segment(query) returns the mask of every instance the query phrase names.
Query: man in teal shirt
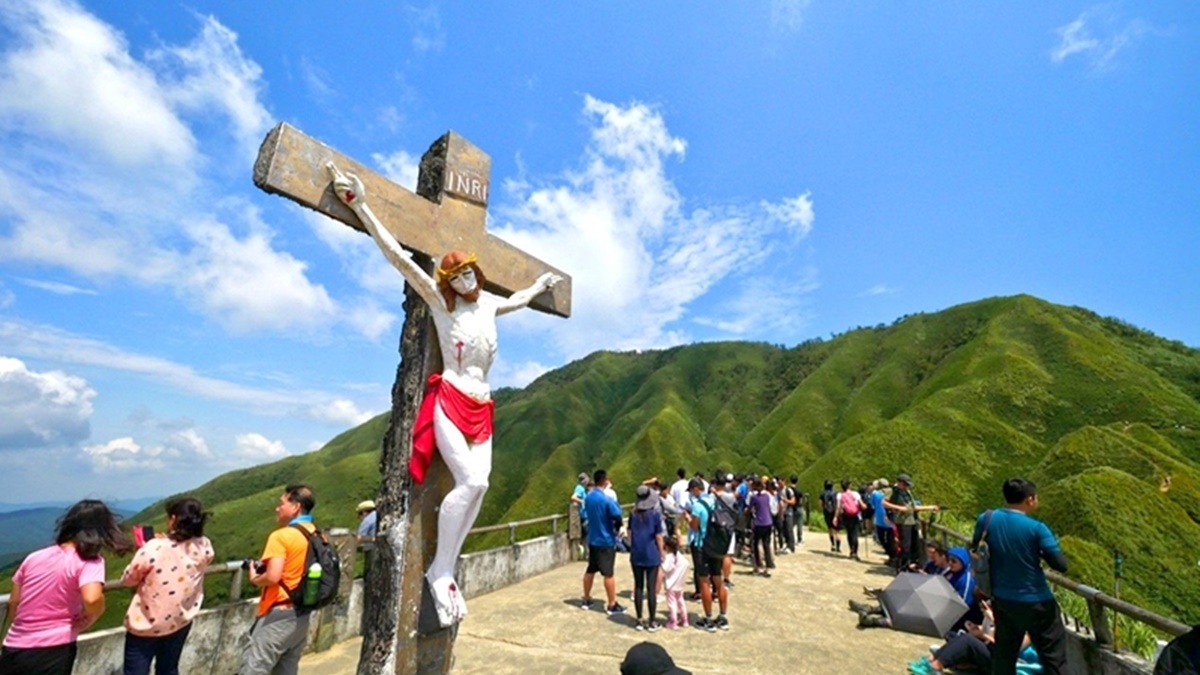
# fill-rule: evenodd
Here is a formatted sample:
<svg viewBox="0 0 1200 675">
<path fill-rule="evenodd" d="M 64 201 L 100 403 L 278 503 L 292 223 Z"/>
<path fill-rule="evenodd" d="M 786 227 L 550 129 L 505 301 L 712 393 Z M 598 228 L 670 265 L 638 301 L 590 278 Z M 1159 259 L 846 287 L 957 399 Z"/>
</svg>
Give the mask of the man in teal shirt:
<svg viewBox="0 0 1200 675">
<path fill-rule="evenodd" d="M 995 626 L 995 644 L 992 656 L 992 673 L 1010 675 L 1015 672 L 1018 655 L 1024 635 L 1028 633 L 1045 673 L 1054 674 L 1066 672 L 1066 635 L 1059 608 L 1039 562 L 1043 560 L 1053 569 L 1064 573 L 1067 569 L 1067 562 L 1056 538 L 1047 526 L 1030 515 L 1039 506 L 1036 485 L 1024 479 L 1012 477 L 1002 485 L 1006 508 L 983 513 L 978 518 L 972 542 L 973 548 L 986 535 L 989 553 Z"/>
</svg>

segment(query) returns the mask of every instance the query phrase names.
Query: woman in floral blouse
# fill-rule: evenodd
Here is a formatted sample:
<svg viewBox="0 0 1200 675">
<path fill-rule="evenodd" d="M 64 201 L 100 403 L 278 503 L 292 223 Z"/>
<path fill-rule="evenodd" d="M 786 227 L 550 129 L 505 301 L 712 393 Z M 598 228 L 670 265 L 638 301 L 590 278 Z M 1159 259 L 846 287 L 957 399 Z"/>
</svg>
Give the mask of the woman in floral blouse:
<svg viewBox="0 0 1200 675">
<path fill-rule="evenodd" d="M 168 535 L 149 540 L 137 552 L 123 573 L 122 586 L 137 587 L 125 619 L 126 635 L 124 669 L 125 675 L 145 675 L 149 673 L 151 662 L 157 660 L 156 675 L 177 675 L 180 656 L 193 620 L 200 610 L 203 598 L 203 582 L 206 569 L 215 556 L 210 542 L 203 534 L 203 528 L 209 514 L 204 512 L 199 501 L 189 496 L 172 500 L 166 506 Z"/>
</svg>

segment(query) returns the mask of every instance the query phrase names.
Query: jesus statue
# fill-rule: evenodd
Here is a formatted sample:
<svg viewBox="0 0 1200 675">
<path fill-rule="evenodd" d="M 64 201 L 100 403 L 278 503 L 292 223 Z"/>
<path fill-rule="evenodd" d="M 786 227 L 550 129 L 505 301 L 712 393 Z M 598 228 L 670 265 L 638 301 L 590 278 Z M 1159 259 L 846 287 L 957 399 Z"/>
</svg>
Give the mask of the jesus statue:
<svg viewBox="0 0 1200 675">
<path fill-rule="evenodd" d="M 534 298 L 562 280 L 557 274 L 544 273 L 530 286 L 504 298 L 482 290 L 486 281 L 474 255 L 457 251 L 447 252 L 436 269 L 436 280 L 430 277 L 380 222 L 367 203 L 363 183 L 354 173 L 343 174 L 331 162 L 327 167 L 333 179 L 334 192 L 355 214 L 391 263 L 430 308 L 442 356 L 443 372 L 431 374 L 413 432 L 413 451 L 409 469 L 415 481 L 422 483 L 436 447 L 453 476 L 455 485 L 445 496 L 439 509 L 436 555 L 426 573 L 441 625 L 445 628 L 461 620 L 468 612 L 460 589 L 453 576 L 464 541 L 478 514 L 487 489 L 492 462 L 493 404 L 487 376 L 497 351 L 496 316 L 526 307 Z"/>
</svg>

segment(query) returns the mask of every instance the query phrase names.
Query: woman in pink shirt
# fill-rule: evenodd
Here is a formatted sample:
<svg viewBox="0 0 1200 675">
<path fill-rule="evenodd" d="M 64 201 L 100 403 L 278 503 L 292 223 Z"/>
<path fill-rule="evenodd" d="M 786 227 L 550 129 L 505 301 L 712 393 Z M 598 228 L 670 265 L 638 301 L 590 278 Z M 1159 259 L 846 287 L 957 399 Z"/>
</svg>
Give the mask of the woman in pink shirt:
<svg viewBox="0 0 1200 675">
<path fill-rule="evenodd" d="M 121 581 L 123 586 L 137 588 L 125 618 L 126 635 L 124 661 L 124 675 L 148 675 L 152 661 L 156 661 L 156 675 L 177 675 L 180 656 L 193 620 L 201 609 L 205 570 L 215 556 L 210 542 L 203 534 L 203 528 L 208 516 L 197 499 L 189 497 L 173 499 L 166 506 L 168 532 L 166 536 L 152 539 L 140 548 L 124 571 Z"/>
<path fill-rule="evenodd" d="M 84 500 L 71 507 L 59 523 L 55 544 L 29 554 L 14 575 L 8 614 L 14 618 L 0 650 L 0 675 L 70 675 L 76 655 L 76 641 L 80 632 L 92 624 L 103 613 L 105 569 L 101 551 L 106 549 L 118 555 L 134 549 L 131 540 L 120 529 L 116 518 L 102 501 Z"/>
</svg>

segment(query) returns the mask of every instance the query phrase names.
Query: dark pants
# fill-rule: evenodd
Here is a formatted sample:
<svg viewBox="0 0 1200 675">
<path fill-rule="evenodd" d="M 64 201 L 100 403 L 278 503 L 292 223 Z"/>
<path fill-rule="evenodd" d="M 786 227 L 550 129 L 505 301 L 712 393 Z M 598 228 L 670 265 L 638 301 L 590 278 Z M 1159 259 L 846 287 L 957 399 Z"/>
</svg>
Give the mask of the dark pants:
<svg viewBox="0 0 1200 675">
<path fill-rule="evenodd" d="M 1066 662 L 1066 634 L 1056 600 L 1030 603 L 1016 602 L 995 598 L 993 604 L 996 625 L 991 672 L 995 675 L 1010 675 L 1014 673 L 1024 635 L 1028 633 L 1033 646 L 1037 652 L 1044 672 L 1048 675 L 1055 675 L 1065 672 Z"/>
<path fill-rule="evenodd" d="M 652 622 L 656 615 L 656 589 L 659 568 L 633 565 L 634 582 L 634 602 L 637 619 L 641 620 L 643 616 L 643 599 L 645 596 L 649 612 L 648 617 Z"/>
<path fill-rule="evenodd" d="M 903 569 L 910 564 L 917 563 L 920 559 L 921 552 L 918 534 L 918 530 L 916 525 L 899 525 L 900 541 L 899 568 Z"/>
<path fill-rule="evenodd" d="M 895 560 L 896 556 L 894 531 L 890 525 L 885 527 L 876 525 L 875 527 L 876 537 L 881 547 L 886 553 L 889 563 Z"/>
<path fill-rule="evenodd" d="M 795 516 L 792 510 L 787 510 L 784 516 L 784 544 L 790 551 L 794 552 L 797 542 L 796 537 Z"/>
<path fill-rule="evenodd" d="M 190 623 L 179 631 L 165 636 L 155 637 L 137 636 L 127 632 L 125 637 L 124 656 L 124 675 L 149 675 L 152 660 L 155 664 L 155 675 L 179 675 L 178 665 L 183 648 L 191 627 Z"/>
<path fill-rule="evenodd" d="M 41 648 L 17 649 L 5 647 L 0 652 L 0 675 L 71 675 L 77 651 L 77 644 L 73 642 L 65 645 Z"/>
<path fill-rule="evenodd" d="M 753 544 L 754 564 L 756 568 L 775 567 L 772 551 L 772 526 L 768 525 L 766 526 L 755 526 L 753 529 Z"/>
<path fill-rule="evenodd" d="M 844 513 L 840 517 L 839 522 L 845 531 L 849 547 L 849 554 L 852 556 L 858 556 L 858 551 L 860 518 L 857 514 L 852 516 Z"/>
<path fill-rule="evenodd" d="M 990 646 L 974 636 L 967 633 L 962 633 L 952 638 L 941 648 L 936 652 L 935 657 L 945 669 L 957 668 L 964 666 L 973 666 L 980 670 L 987 671 L 992 663 L 992 652 Z"/>
</svg>

